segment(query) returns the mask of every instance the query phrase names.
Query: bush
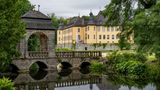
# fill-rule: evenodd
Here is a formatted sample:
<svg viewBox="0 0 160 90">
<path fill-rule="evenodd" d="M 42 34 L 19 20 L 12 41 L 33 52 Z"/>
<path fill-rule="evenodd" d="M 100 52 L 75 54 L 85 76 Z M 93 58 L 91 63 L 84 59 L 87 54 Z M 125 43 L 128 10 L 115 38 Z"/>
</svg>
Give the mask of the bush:
<svg viewBox="0 0 160 90">
<path fill-rule="evenodd" d="M 148 55 L 147 58 L 147 62 L 153 62 L 157 61 L 157 59 L 155 55 L 153 53 L 152 55 Z"/>
<path fill-rule="evenodd" d="M 69 51 L 67 52 L 72 51 L 74 50 L 67 48 L 56 48 L 55 51 L 58 52 L 66 52 Z"/>
<path fill-rule="evenodd" d="M 116 66 L 116 70 L 121 73 L 128 75 L 139 75 L 143 76 L 143 73 L 145 75 L 147 70 L 146 66 L 144 66 L 146 65 L 138 61 L 128 61 L 126 62 L 122 62 L 117 64 Z"/>
<path fill-rule="evenodd" d="M 143 63 L 147 60 L 144 54 L 137 53 L 133 52 L 114 52 L 108 56 L 108 59 L 111 63 L 115 64 L 116 63 L 120 63 L 124 61 L 130 61 L 131 60 L 143 62 Z"/>
<path fill-rule="evenodd" d="M 115 52 L 113 53 L 108 57 L 109 61 L 108 66 L 111 66 L 111 69 L 113 69 L 113 71 L 118 72 L 125 75 L 136 76 L 136 77 L 139 76 L 143 76 L 147 74 L 146 71 L 147 69 L 145 64 L 144 64 L 147 59 L 146 58 L 144 54 L 137 53 L 133 52 Z"/>
<path fill-rule="evenodd" d="M 92 61 L 91 64 L 90 68 L 92 72 L 98 74 L 103 74 L 101 73 L 105 72 L 106 66 L 103 64 L 97 61 Z"/>
<path fill-rule="evenodd" d="M 151 79 L 158 80 L 160 77 L 160 71 L 159 67 L 160 67 L 159 63 L 148 63 L 147 66 L 148 71 L 147 69 L 148 73 L 148 77 Z"/>
<path fill-rule="evenodd" d="M 6 78 L 2 78 L 1 80 L 0 78 L 0 90 L 15 90 L 14 86 L 13 88 L 13 83 L 11 82 L 12 81 Z"/>
</svg>

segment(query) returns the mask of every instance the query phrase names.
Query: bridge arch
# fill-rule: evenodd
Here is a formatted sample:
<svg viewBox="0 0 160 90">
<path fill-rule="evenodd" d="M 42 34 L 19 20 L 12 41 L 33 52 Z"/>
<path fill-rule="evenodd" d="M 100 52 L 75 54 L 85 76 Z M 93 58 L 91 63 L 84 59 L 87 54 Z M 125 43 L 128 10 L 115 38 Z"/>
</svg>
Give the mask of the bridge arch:
<svg viewBox="0 0 160 90">
<path fill-rule="evenodd" d="M 46 34 L 43 32 L 32 32 L 32 33 L 28 35 L 27 40 L 28 51 L 48 51 L 48 39 L 49 41 L 47 34 Z M 33 45 L 37 45 L 35 47 L 35 49 Z"/>
<path fill-rule="evenodd" d="M 57 65 L 57 69 L 60 71 L 63 69 L 69 69 L 73 66 L 69 63 L 70 62 L 64 61 L 62 62 Z"/>
<path fill-rule="evenodd" d="M 9 71 L 11 71 L 13 73 L 18 73 L 19 69 L 16 65 L 12 64 L 10 64 L 9 67 Z"/>
<path fill-rule="evenodd" d="M 90 67 L 91 63 L 86 61 L 84 63 L 83 61 L 79 67 L 80 67 L 80 72 L 83 74 L 89 74 L 90 72 Z"/>
<path fill-rule="evenodd" d="M 29 66 L 29 70 L 33 64 L 37 64 L 39 69 L 39 70 L 43 70 L 48 69 L 48 67 L 46 63 L 41 61 L 37 61 L 30 64 L 32 65 Z"/>
<path fill-rule="evenodd" d="M 90 68 L 88 67 L 92 64 L 90 62 L 86 61 L 84 62 L 82 62 L 79 67 L 82 68 Z"/>
</svg>

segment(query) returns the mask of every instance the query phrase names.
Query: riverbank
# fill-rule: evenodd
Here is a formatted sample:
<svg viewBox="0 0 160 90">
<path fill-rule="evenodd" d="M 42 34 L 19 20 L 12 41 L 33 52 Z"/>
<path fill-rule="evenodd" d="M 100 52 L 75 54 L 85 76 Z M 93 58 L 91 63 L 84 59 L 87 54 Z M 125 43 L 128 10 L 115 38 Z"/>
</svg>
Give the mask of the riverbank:
<svg viewBox="0 0 160 90">
<path fill-rule="evenodd" d="M 101 64 L 97 62 L 96 63 L 92 63 L 91 68 L 92 72 L 96 73 L 111 74 L 117 74 L 122 75 L 126 77 L 135 79 L 136 78 L 150 78 L 155 80 L 160 78 L 160 63 L 157 59 L 154 54 L 149 55 L 149 54 L 135 52 L 133 51 L 119 51 L 115 52 L 110 52 L 107 56 L 108 62 L 105 64 Z"/>
</svg>

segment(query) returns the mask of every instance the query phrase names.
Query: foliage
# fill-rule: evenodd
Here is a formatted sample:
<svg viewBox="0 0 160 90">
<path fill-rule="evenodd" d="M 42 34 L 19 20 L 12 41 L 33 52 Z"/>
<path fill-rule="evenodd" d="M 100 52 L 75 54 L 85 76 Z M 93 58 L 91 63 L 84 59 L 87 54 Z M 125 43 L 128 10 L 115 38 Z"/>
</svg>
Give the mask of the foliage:
<svg viewBox="0 0 160 90">
<path fill-rule="evenodd" d="M 95 50 L 97 46 L 97 44 L 95 43 L 93 44 L 94 50 Z"/>
<path fill-rule="evenodd" d="M 129 60 L 139 61 L 143 63 L 147 60 L 147 59 L 143 53 L 130 52 L 126 52 L 121 51 L 117 52 L 114 52 L 109 55 L 108 58 L 111 63 L 120 63 L 124 61 L 131 61 Z"/>
<path fill-rule="evenodd" d="M 55 13 L 50 14 L 52 15 L 48 15 L 52 20 L 52 24 L 56 29 L 57 27 L 57 31 L 58 30 L 60 24 L 65 25 L 68 23 L 67 19 L 66 19 L 62 17 L 60 17 L 60 18 L 55 15 Z M 57 44 L 57 32 L 56 30 L 55 33 L 55 44 Z"/>
<path fill-rule="evenodd" d="M 120 51 L 122 52 L 115 52 L 109 55 L 108 57 L 109 61 L 107 65 L 110 66 L 113 71 L 126 75 L 132 77 L 137 77 L 142 76 L 142 77 L 146 75 L 147 73 L 147 69 L 145 64 L 143 63 L 145 63 L 147 59 L 144 54 L 140 53 L 132 52 L 124 52 Z"/>
<path fill-rule="evenodd" d="M 92 60 L 91 65 L 90 67 L 92 72 L 97 74 L 101 74 L 106 70 L 106 66 L 104 64 L 97 61 L 93 61 Z"/>
<path fill-rule="evenodd" d="M 107 80 L 113 84 L 119 86 L 124 85 L 122 86 L 132 87 L 136 87 L 140 89 L 142 89 L 151 82 L 150 81 L 147 77 L 147 79 L 142 77 L 135 78 L 129 77 L 123 76 L 125 75 L 113 74 L 115 75 L 111 74 L 111 76 L 109 73 Z"/>
<path fill-rule="evenodd" d="M 37 73 L 39 70 L 39 65 L 36 63 L 35 63 L 31 65 L 30 70 L 34 72 L 35 73 Z"/>
<path fill-rule="evenodd" d="M 38 34 L 34 34 L 29 38 L 28 43 L 28 51 L 40 51 L 40 36 Z"/>
<path fill-rule="evenodd" d="M 50 16 L 52 20 L 53 26 L 58 29 L 60 23 L 64 24 L 65 25 L 66 25 L 68 21 L 66 21 L 68 20 L 62 17 L 58 18 L 60 17 L 57 17 L 53 12 Z"/>
<path fill-rule="evenodd" d="M 104 50 L 105 49 L 107 45 L 107 43 L 103 43 L 102 45 Z"/>
<path fill-rule="evenodd" d="M 118 71 L 120 73 L 127 74 L 125 75 L 132 76 L 130 75 L 135 76 L 146 76 L 142 74 L 146 74 L 147 69 L 146 68 L 145 64 L 142 63 L 138 61 L 123 61 L 125 62 L 117 63 L 115 67 L 116 67 L 116 71 Z"/>
<path fill-rule="evenodd" d="M 155 55 L 156 54 L 150 54 L 152 55 L 147 55 L 147 62 L 153 62 L 157 61 L 157 59 Z"/>
<path fill-rule="evenodd" d="M 160 77 L 160 71 L 159 67 L 160 67 L 159 63 L 147 63 L 146 66 L 147 64 L 148 77 L 153 80 L 158 80 Z"/>
<path fill-rule="evenodd" d="M 131 49 L 131 46 L 127 39 L 127 37 L 126 39 L 124 35 L 121 35 L 120 38 L 118 45 L 121 51 L 122 50 L 127 50 Z"/>
<path fill-rule="evenodd" d="M 66 48 L 56 48 L 56 50 L 55 48 L 56 52 L 62 52 L 73 51 L 72 49 Z"/>
<path fill-rule="evenodd" d="M 16 48 L 17 44 L 19 43 L 21 38 L 22 38 L 25 33 L 25 26 L 23 22 L 21 20 L 21 15 L 25 13 L 28 9 L 29 10 L 31 5 L 30 4 L 28 0 L 0 0 L 0 47 L 1 45 L 0 52 L 0 69 L 1 71 L 5 71 L 6 67 L 11 63 L 11 58 L 12 58 L 19 55 L 19 54 Z"/>
<path fill-rule="evenodd" d="M 125 41 L 127 41 L 130 36 L 134 34 L 134 41 L 138 48 L 138 51 L 148 52 L 155 53 L 158 59 L 160 59 L 160 41 L 159 31 L 160 27 L 159 26 L 160 22 L 159 17 L 160 4 L 160 0 L 111 0 L 111 2 L 108 6 L 107 4 L 105 11 L 104 9 L 104 16 L 105 14 L 108 18 L 106 25 L 117 25 L 121 27 L 121 32 L 120 37 L 123 37 L 121 38 L 120 39 L 120 48 L 122 49 L 125 43 Z"/>
<path fill-rule="evenodd" d="M 13 88 L 13 83 L 11 82 L 12 81 L 6 78 L 2 78 L 1 80 L 0 78 L 0 90 L 15 90 L 14 86 Z"/>
<path fill-rule="evenodd" d="M 76 48 L 76 44 L 75 40 L 72 40 L 72 49 L 75 50 Z"/>
</svg>

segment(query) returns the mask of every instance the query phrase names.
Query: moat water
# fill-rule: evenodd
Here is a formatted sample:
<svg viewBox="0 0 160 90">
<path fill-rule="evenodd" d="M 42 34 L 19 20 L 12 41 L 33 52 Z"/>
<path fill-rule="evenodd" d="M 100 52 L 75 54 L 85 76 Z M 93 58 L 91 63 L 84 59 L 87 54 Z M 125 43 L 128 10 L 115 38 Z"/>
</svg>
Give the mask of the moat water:
<svg viewBox="0 0 160 90">
<path fill-rule="evenodd" d="M 154 82 L 153 82 L 146 80 L 131 80 L 124 77 L 112 75 L 94 75 L 89 72 L 89 70 L 80 70 L 82 71 L 76 70 L 71 70 L 67 69 L 69 70 L 62 70 L 61 72 L 55 71 L 49 72 L 41 70 L 35 73 L 36 72 L 23 73 L 15 75 L 14 75 L 11 77 L 9 77 L 13 80 L 16 90 L 160 90 L 160 81 Z"/>
</svg>

